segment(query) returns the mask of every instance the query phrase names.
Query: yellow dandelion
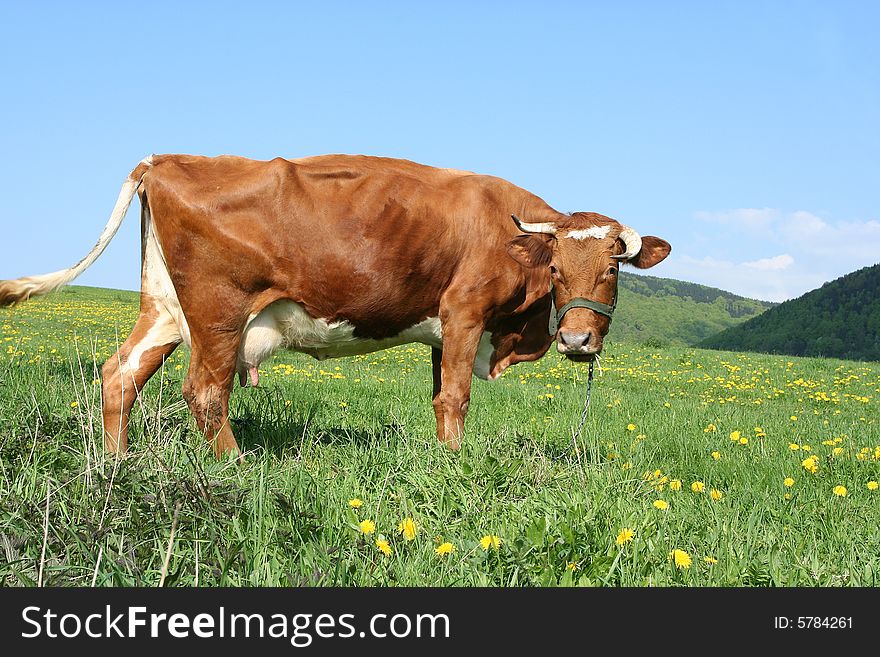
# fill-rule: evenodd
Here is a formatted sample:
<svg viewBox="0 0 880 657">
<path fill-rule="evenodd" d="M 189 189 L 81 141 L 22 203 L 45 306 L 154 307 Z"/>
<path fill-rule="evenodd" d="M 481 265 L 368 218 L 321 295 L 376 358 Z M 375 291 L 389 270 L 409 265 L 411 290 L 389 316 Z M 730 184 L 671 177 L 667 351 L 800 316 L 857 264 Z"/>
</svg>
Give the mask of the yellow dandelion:
<svg viewBox="0 0 880 657">
<path fill-rule="evenodd" d="M 376 546 L 381 552 L 387 556 L 391 556 L 392 550 L 388 541 L 384 539 L 376 539 Z"/>
<path fill-rule="evenodd" d="M 792 420 L 793 422 L 798 420 L 798 417 L 795 415 L 791 415 L 790 418 L 791 422 Z"/>
<path fill-rule="evenodd" d="M 348 500 L 348 504 L 353 508 L 356 509 L 360 508 L 363 504 L 363 500 L 356 498 Z"/>
<path fill-rule="evenodd" d="M 711 457 L 715 460 L 720 460 L 721 456 L 720 452 L 716 451 L 714 451 L 711 453 Z"/>
<path fill-rule="evenodd" d="M 691 566 L 692 560 L 688 553 L 679 549 L 674 549 L 670 554 L 671 559 L 677 568 L 682 569 L 686 569 Z"/>
<path fill-rule="evenodd" d="M 873 480 L 872 480 L 866 483 L 866 485 L 869 490 L 873 491 L 878 489 L 878 482 Z"/>
<path fill-rule="evenodd" d="M 417 526 L 412 518 L 408 517 L 399 523 L 397 529 L 400 534 L 409 542 L 415 538 L 417 531 Z"/>
<path fill-rule="evenodd" d="M 376 525 L 372 520 L 366 519 L 359 523 L 360 530 L 363 534 L 368 535 L 373 534 L 376 530 Z"/>
<path fill-rule="evenodd" d="M 736 430 L 731 432 L 729 436 L 731 441 L 739 441 L 741 436 L 741 432 L 738 430 Z"/>
<path fill-rule="evenodd" d="M 812 474 L 815 474 L 818 470 L 818 457 L 812 455 L 802 461 L 802 465 L 806 470 Z"/>
<path fill-rule="evenodd" d="M 691 490 L 695 493 L 703 493 L 705 485 L 700 481 L 696 481 L 691 484 Z"/>
<path fill-rule="evenodd" d="M 616 544 L 620 546 L 624 545 L 632 540 L 634 536 L 634 531 L 628 527 L 621 529 L 616 538 Z"/>
<path fill-rule="evenodd" d="M 796 451 L 800 449 L 800 445 L 796 443 L 790 443 L 789 445 L 789 449 L 793 451 Z"/>
<path fill-rule="evenodd" d="M 573 562 L 569 562 L 566 566 L 567 570 L 574 571 L 578 569 L 579 567 L 577 563 Z"/>
<path fill-rule="evenodd" d="M 637 428 L 635 424 L 631 423 L 630 422 L 627 426 L 627 430 L 629 431 L 633 431 Z"/>
<path fill-rule="evenodd" d="M 78 406 L 78 402 L 76 401 L 74 401 L 70 403 L 70 407 L 73 408 L 79 407 Z"/>
<path fill-rule="evenodd" d="M 715 424 L 711 423 L 707 425 L 707 426 L 704 430 L 704 432 L 708 433 L 712 433 L 716 432 L 717 428 Z"/>
<path fill-rule="evenodd" d="M 486 535 L 481 538 L 480 543 L 481 546 L 484 551 L 488 551 L 490 547 L 498 550 L 502 542 L 501 538 L 495 535 Z"/>
<path fill-rule="evenodd" d="M 669 482 L 669 486 L 670 490 L 675 491 L 679 491 L 681 488 L 681 481 L 676 479 Z"/>
<path fill-rule="evenodd" d="M 789 493 L 785 493 L 784 495 L 784 499 L 786 500 L 790 500 L 792 499 L 792 495 Z"/>
<path fill-rule="evenodd" d="M 661 499 L 660 499 L 653 501 L 653 505 L 656 509 L 661 510 L 666 510 L 669 506 L 667 502 Z"/>
<path fill-rule="evenodd" d="M 721 500 L 723 496 L 722 492 L 716 489 L 712 489 L 710 492 L 710 496 L 713 501 L 717 501 Z"/>
<path fill-rule="evenodd" d="M 790 477 L 786 477 L 783 482 L 784 486 L 789 488 L 793 486 L 795 482 L 795 480 L 794 479 Z"/>
<path fill-rule="evenodd" d="M 710 565 L 714 565 L 718 563 L 717 559 L 711 556 L 707 556 L 703 558 L 705 562 Z"/>
<path fill-rule="evenodd" d="M 833 493 L 837 496 L 842 497 L 846 497 L 848 493 L 847 487 L 840 485 L 834 486 Z"/>
<path fill-rule="evenodd" d="M 738 442 L 739 442 L 740 445 L 747 445 L 749 441 L 750 440 L 746 437 L 741 437 Z"/>
<path fill-rule="evenodd" d="M 840 447 L 836 447 L 834 448 L 833 448 L 832 452 L 834 456 L 838 456 L 842 454 L 844 450 L 844 449 Z"/>
<path fill-rule="evenodd" d="M 447 555 L 451 553 L 455 550 L 455 546 L 450 542 L 445 542 L 436 547 L 435 551 L 438 555 L 443 556 Z"/>
</svg>

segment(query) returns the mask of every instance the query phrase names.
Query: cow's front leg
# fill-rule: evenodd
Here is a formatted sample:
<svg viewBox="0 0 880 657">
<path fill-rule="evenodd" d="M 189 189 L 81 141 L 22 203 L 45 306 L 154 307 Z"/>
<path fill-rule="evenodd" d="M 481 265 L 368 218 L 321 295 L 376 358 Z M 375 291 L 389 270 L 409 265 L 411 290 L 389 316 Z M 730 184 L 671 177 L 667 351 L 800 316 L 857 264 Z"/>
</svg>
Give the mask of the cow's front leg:
<svg viewBox="0 0 880 657">
<path fill-rule="evenodd" d="M 465 419 L 469 403 L 473 367 L 483 328 L 481 322 L 461 322 L 453 320 L 443 323 L 443 350 L 432 349 L 432 362 L 434 369 L 434 390 L 433 403 L 437 424 L 438 439 L 454 450 L 458 450 L 461 445 Z"/>
<path fill-rule="evenodd" d="M 227 454 L 239 455 L 240 449 L 229 425 L 228 410 L 229 399 L 236 369 L 236 347 L 218 342 L 211 345 L 210 349 L 202 349 L 194 343 L 188 372 L 183 387 L 183 395 L 198 425 L 211 445 L 216 457 L 220 458 Z"/>
</svg>

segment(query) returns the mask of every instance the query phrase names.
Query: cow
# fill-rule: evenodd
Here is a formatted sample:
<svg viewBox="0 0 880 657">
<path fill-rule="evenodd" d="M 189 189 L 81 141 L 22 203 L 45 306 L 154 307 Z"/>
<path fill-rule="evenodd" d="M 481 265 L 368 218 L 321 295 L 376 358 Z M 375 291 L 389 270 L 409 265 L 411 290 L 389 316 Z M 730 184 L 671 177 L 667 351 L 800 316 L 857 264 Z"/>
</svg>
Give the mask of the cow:
<svg viewBox="0 0 880 657">
<path fill-rule="evenodd" d="M 127 451 L 129 415 L 138 392 L 181 342 L 191 348 L 191 360 L 182 388 L 187 405 L 218 458 L 240 452 L 228 420 L 228 404 L 236 374 L 241 384 L 258 385 L 260 363 L 282 347 L 321 359 L 362 354 L 414 341 L 431 346 L 437 438 L 455 451 L 461 446 L 473 375 L 493 381 L 511 364 L 541 358 L 556 339 L 558 352 L 575 361 L 591 361 L 601 352 L 616 303 L 619 266 L 624 263 L 643 269 L 660 263 L 672 249 L 666 240 L 640 233 L 608 217 L 592 212 L 559 213 L 535 195 L 501 178 L 383 157 L 334 155 L 260 161 L 235 156 L 210 157 L 167 154 L 147 156 L 126 178 L 110 218 L 94 248 L 75 266 L 53 273 L 0 282 L 0 307 L 52 291 L 72 281 L 98 258 L 117 231 L 136 192 L 141 206 L 141 288 L 139 316 L 128 338 L 102 368 L 102 413 L 105 450 L 119 455 Z"/>
</svg>

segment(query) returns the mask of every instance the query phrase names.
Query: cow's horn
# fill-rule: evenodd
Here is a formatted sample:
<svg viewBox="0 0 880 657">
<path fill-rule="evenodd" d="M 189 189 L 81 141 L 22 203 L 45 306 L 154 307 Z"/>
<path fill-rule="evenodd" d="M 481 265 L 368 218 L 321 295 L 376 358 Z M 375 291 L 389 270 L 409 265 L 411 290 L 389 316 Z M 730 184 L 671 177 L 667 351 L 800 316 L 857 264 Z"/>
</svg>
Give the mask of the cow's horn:
<svg viewBox="0 0 880 657">
<path fill-rule="evenodd" d="M 557 229 L 555 225 L 549 222 L 535 223 L 531 223 L 523 222 L 514 215 L 510 215 L 519 229 L 524 232 L 529 233 L 535 233 L 556 234 Z"/>
<path fill-rule="evenodd" d="M 639 234 L 631 228 L 625 226 L 618 236 L 624 243 L 626 248 L 623 254 L 612 256 L 614 259 L 623 260 L 629 260 L 636 256 L 641 249 L 642 244 L 642 240 Z"/>
</svg>

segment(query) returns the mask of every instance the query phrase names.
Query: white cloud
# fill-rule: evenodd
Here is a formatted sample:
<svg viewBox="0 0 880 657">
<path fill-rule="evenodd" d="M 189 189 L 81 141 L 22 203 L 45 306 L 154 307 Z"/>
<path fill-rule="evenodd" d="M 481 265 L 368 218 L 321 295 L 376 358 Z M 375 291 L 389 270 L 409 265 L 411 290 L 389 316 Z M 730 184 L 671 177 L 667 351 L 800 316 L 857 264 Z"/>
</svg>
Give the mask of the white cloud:
<svg viewBox="0 0 880 657">
<path fill-rule="evenodd" d="M 755 261 L 743 263 L 743 266 L 761 270 L 780 270 L 789 268 L 794 263 L 794 259 L 789 254 L 782 254 L 774 257 L 761 259 Z"/>
<path fill-rule="evenodd" d="M 781 301 L 799 296 L 829 281 L 860 268 L 880 263 L 880 220 L 833 221 L 804 210 L 788 212 L 772 208 L 742 208 L 722 211 L 702 211 L 694 214 L 696 221 L 686 243 L 673 244 L 673 254 L 663 266 L 663 275 L 715 286 L 740 295 L 774 301 Z"/>
</svg>

